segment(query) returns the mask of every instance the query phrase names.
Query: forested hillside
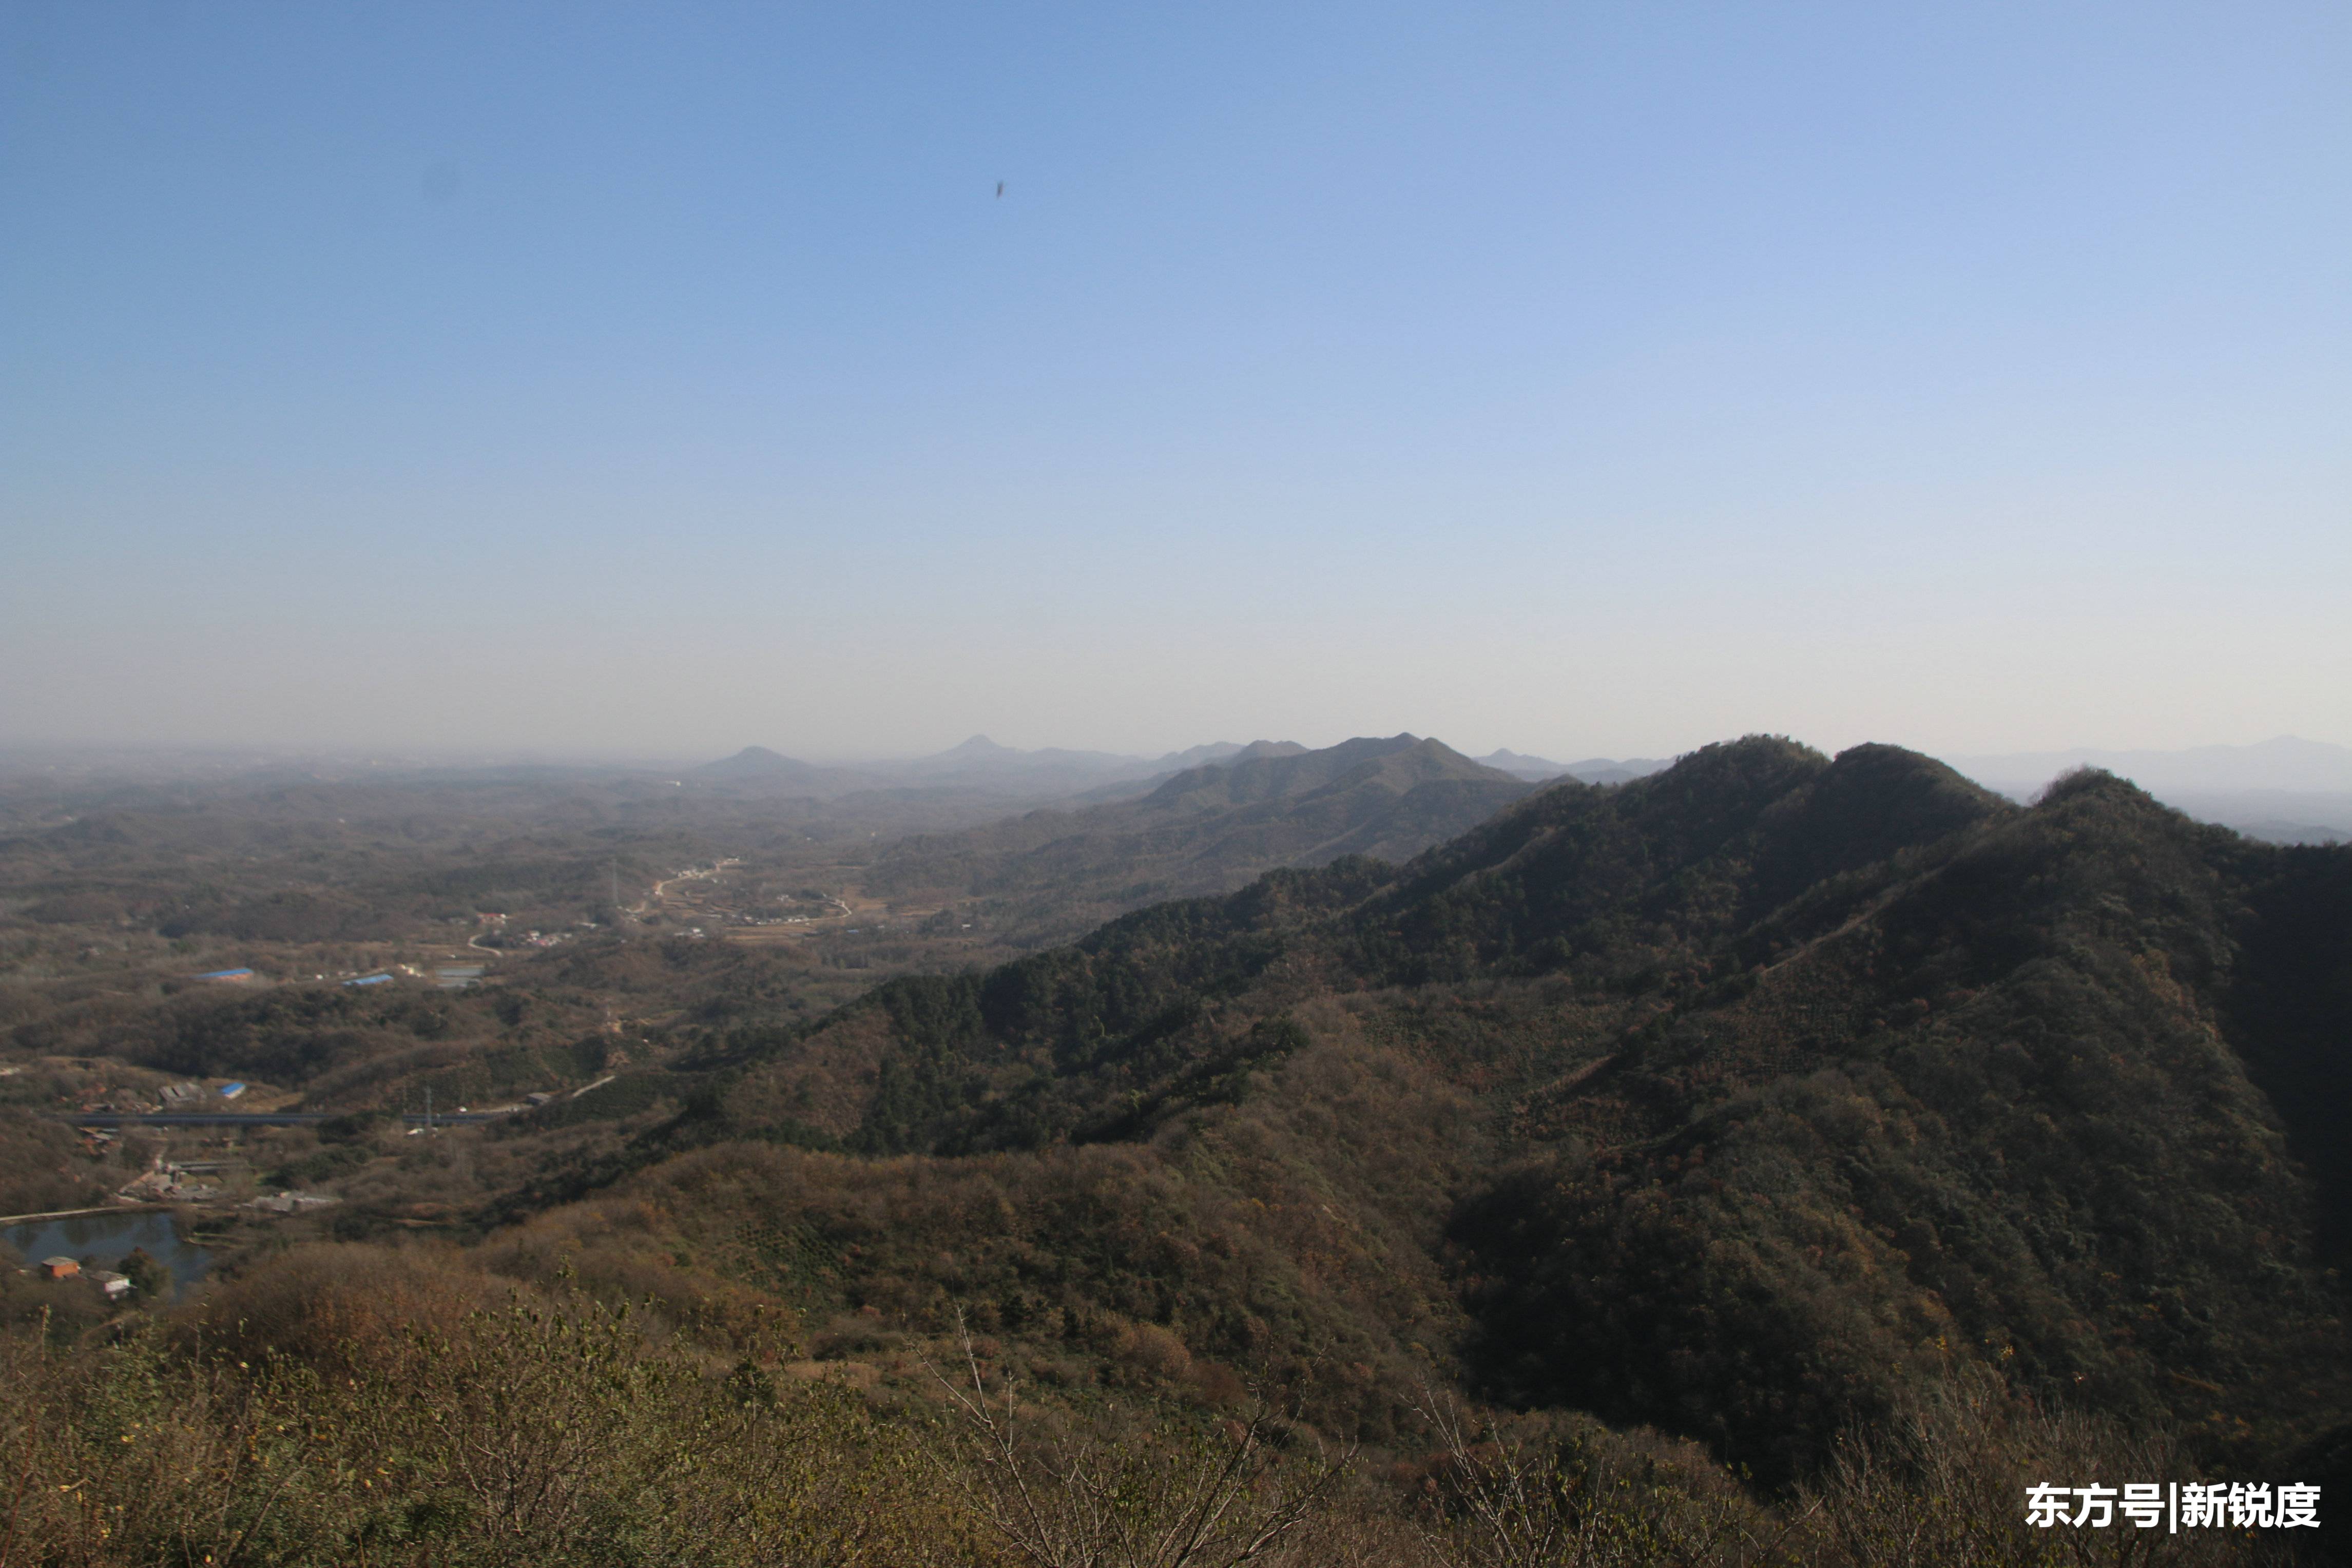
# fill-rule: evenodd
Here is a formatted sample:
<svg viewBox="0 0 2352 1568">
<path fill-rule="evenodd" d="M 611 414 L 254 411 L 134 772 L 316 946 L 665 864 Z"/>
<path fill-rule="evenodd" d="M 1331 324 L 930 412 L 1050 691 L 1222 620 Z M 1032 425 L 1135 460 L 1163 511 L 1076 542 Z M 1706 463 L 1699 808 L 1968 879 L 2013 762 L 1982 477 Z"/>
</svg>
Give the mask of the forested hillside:
<svg viewBox="0 0 2352 1568">
<path fill-rule="evenodd" d="M 1399 869 L 1360 859 L 1267 876 L 1235 894 L 1141 910 L 1072 945 L 980 975 L 896 981 L 813 1027 L 713 1039 L 719 1084 L 645 1151 L 744 1137 L 932 1162 L 874 1166 L 816 1153 L 772 1200 L 775 1224 L 866 1238 L 829 1288 L 918 1315 L 969 1293 L 1016 1302 L 1013 1324 L 1108 1313 L 1164 1324 L 1196 1357 L 1308 1367 L 1369 1431 L 1393 1426 L 1410 1366 L 1442 1362 L 1507 1403 L 1580 1408 L 1697 1437 L 1769 1479 L 1808 1474 L 1839 1431 L 1963 1364 L 2081 1407 L 2172 1424 L 2239 1459 L 2313 1437 L 2345 1410 L 2347 1357 L 2331 1240 L 2341 1234 L 2350 853 L 2270 849 L 2189 821 L 2105 775 L 2077 775 L 2030 810 L 2005 803 L 1923 757 L 1872 746 L 1831 759 L 1777 739 L 1710 747 L 1656 777 L 1610 789 L 1562 782 Z M 841 1217 L 936 1179 L 995 1192 L 928 1247 Z M 1362 1377 L 1336 1379 L 1315 1350 L 1337 1344 Z M 1038 1183 L 1071 1195 L 1045 1219 Z"/>
</svg>

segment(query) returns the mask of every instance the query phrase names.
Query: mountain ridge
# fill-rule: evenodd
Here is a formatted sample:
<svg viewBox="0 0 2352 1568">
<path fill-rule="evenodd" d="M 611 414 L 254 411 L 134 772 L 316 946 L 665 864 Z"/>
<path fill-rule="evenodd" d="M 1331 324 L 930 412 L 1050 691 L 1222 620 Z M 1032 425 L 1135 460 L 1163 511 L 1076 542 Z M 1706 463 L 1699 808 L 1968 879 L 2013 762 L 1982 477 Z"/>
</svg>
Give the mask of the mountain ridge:
<svg viewBox="0 0 2352 1568">
<path fill-rule="evenodd" d="M 1671 766 L 1668 760 L 1651 758 L 1617 759 L 1594 758 L 1573 763 L 1561 763 L 1502 748 L 1475 760 L 1534 782 L 1547 782 L 1564 777 L 1572 777 L 1583 782 L 1603 784 L 1627 782 Z"/>
<path fill-rule="evenodd" d="M 1002 746 L 982 733 L 943 751 L 916 758 L 842 764 L 814 764 L 755 745 L 694 768 L 694 778 L 727 788 L 835 797 L 859 792 L 909 789 L 961 789 L 1042 801 L 1097 791 L 1118 793 L 1186 768 L 1257 752 L 1234 742 L 1206 743 L 1156 758 L 1054 747 L 1028 750 Z M 1255 748 L 1287 743 L 1257 742 Z"/>
<path fill-rule="evenodd" d="M 1285 1273 L 1245 1310 L 1307 1334 L 1345 1333 L 1359 1362 L 1404 1377 L 1412 1343 L 1453 1345 L 1477 1387 L 1516 1405 L 1580 1408 L 1697 1437 L 1770 1480 L 1806 1474 L 1850 1422 L 1877 1419 L 1950 1362 L 2130 1420 L 2180 1422 L 2216 1462 L 2250 1463 L 2310 1437 L 2347 1409 L 2341 1287 L 2321 1260 L 2347 1232 L 2352 1163 L 2336 1155 L 2352 1078 L 2327 1045 L 2352 1003 L 2352 852 L 2273 849 L 2189 821 L 2112 775 L 2080 774 L 2023 808 L 1916 754 L 1872 745 L 1830 758 L 1772 737 L 1696 751 L 1662 774 L 1616 787 L 1559 782 L 1399 867 L 1358 857 L 1266 873 L 1238 892 L 1142 908 L 1065 946 L 982 974 L 895 981 L 801 1031 L 738 1040 L 726 1091 L 665 1134 L 661 1148 L 783 1129 L 868 1154 L 949 1162 L 1121 1145 L 1221 1191 L 1246 1139 L 1275 1139 L 1339 1219 L 1320 1248 L 1377 1234 L 1385 1284 Z M 1242 1355 L 1245 1346 L 1203 1301 L 1194 1354 Z"/>
<path fill-rule="evenodd" d="M 1069 809 L 1047 809 L 986 828 L 911 837 L 881 852 L 867 873 L 867 889 L 891 897 L 965 895 L 1003 900 L 1052 894 L 1058 904 L 1074 888 L 1088 890 L 1076 915 L 1097 917 L 1156 899 L 1226 889 L 1273 865 L 1317 863 L 1351 853 L 1402 860 L 1525 794 L 1530 785 L 1466 759 L 1440 742 L 1402 735 L 1384 738 L 1360 737 L 1313 752 L 1288 743 L 1255 743 L 1229 758 L 1171 773 L 1147 791 Z M 1074 925 L 1070 911 L 1056 912 L 1064 926 Z"/>
</svg>

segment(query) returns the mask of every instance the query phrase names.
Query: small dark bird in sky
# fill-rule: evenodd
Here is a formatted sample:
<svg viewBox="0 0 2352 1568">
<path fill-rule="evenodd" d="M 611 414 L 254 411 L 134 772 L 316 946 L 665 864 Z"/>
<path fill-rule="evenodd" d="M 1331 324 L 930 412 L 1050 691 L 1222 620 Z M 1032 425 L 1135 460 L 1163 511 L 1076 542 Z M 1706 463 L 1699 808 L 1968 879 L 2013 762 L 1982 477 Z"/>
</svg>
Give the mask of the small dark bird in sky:
<svg viewBox="0 0 2352 1568">
<path fill-rule="evenodd" d="M 1004 194 L 1005 183 L 1000 180 L 995 186 L 995 196 L 1000 199 Z"/>
</svg>

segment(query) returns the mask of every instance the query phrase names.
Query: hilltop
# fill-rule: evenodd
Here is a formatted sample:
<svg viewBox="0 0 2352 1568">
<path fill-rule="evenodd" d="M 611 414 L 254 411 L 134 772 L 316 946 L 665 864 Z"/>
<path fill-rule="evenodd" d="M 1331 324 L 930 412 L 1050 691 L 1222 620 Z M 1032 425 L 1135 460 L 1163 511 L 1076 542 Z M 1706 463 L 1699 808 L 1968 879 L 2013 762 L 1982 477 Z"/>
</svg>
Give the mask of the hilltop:
<svg viewBox="0 0 2352 1568">
<path fill-rule="evenodd" d="M 1092 791 L 1119 791 L 1153 782 L 1186 768 L 1234 758 L 1249 749 L 1234 743 L 1209 743 L 1154 758 L 1106 752 L 1050 747 L 1030 751 L 1001 745 L 983 735 L 975 735 L 945 751 L 911 758 L 867 761 L 844 766 L 814 765 L 756 745 L 693 770 L 698 780 L 770 795 L 833 798 L 861 792 L 951 791 L 996 798 L 1009 803 L 1061 800 Z"/>
<path fill-rule="evenodd" d="M 728 758 L 703 765 L 696 770 L 697 777 L 709 781 L 751 787 L 783 794 L 819 796 L 839 794 L 863 788 L 878 788 L 881 780 L 847 769 L 822 767 L 780 754 L 764 747 L 751 746 Z"/>
<path fill-rule="evenodd" d="M 2090 767 L 2120 776 L 2192 817 L 2229 827 L 2248 836 L 2279 843 L 2334 843 L 2352 840 L 2352 749 L 2287 736 L 2248 746 L 2207 746 L 2171 751 L 2116 751 L 2083 747 L 2062 751 L 1950 758 L 1951 766 L 1990 787 L 2022 801 L 2070 770 Z"/>
<path fill-rule="evenodd" d="M 1352 853 L 1401 862 L 1486 818 L 1528 790 L 1528 783 L 1465 758 L 1434 740 L 1402 735 L 1385 738 L 1358 738 L 1313 752 L 1292 744 L 1258 742 L 1222 760 L 1171 772 L 1145 792 L 1073 810 L 1045 810 L 987 827 L 908 837 L 878 856 L 866 877 L 869 892 L 894 897 L 974 896 L 1002 906 L 1016 927 L 1070 934 L 1121 910 L 1168 898 L 1234 888 L 1272 866 L 1320 864 Z"/>
<path fill-rule="evenodd" d="M 1534 782 L 1547 782 L 1562 778 L 1572 778 L 1583 782 L 1601 784 L 1629 782 L 1668 767 L 1669 761 L 1654 758 L 1616 759 L 1594 758 L 1573 763 L 1563 763 L 1503 749 L 1476 759 L 1483 764 Z"/>
</svg>

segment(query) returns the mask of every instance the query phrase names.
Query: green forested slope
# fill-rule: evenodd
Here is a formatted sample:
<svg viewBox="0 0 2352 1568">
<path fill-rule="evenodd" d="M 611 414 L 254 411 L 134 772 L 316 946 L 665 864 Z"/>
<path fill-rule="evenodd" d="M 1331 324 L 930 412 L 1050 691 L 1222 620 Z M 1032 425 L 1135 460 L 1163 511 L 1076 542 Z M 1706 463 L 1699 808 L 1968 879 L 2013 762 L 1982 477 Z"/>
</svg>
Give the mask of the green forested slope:
<svg viewBox="0 0 2352 1568">
<path fill-rule="evenodd" d="M 643 1154 L 747 1136 L 822 1146 L 792 1189 L 877 1193 L 920 1170 L 983 1183 L 993 1196 L 959 1218 L 949 1260 L 869 1222 L 825 1298 L 851 1306 L 886 1281 L 898 1312 L 940 1311 L 974 1279 L 1020 1298 L 1013 1336 L 1112 1318 L 1155 1322 L 1205 1363 L 1316 1367 L 1327 1399 L 1376 1427 L 1394 1416 L 1410 1365 L 1456 1367 L 1490 1394 L 1698 1436 L 1770 1479 L 1803 1474 L 1843 1423 L 1883 1412 L 1941 1372 L 1973 1364 L 2051 1398 L 2190 1430 L 2217 1455 L 2246 1457 L 2306 1437 L 2345 1410 L 2345 1343 L 2322 1218 L 2343 1213 L 2349 852 L 2272 850 L 2191 822 L 2103 774 L 2075 777 L 2030 810 L 2003 804 L 1926 758 L 1872 746 L 1830 759 L 1777 739 L 1709 747 L 1655 777 L 1612 789 L 1560 784 L 1398 870 L 1361 860 L 1268 876 L 1238 894 L 1144 909 L 1066 947 L 982 975 L 893 983 L 812 1028 L 713 1033 L 714 1088 Z M 1043 1214 L 1033 1188 L 1054 1180 L 1161 1194 L 1140 1255 L 1114 1241 L 1126 1199 Z M 768 1200 L 821 1237 L 850 1223 L 788 1194 Z M 1335 1380 L 1317 1351 L 1338 1343 L 1362 1376 Z M 1237 1275 L 1185 1263 L 1210 1255 L 1257 1260 Z"/>
</svg>

